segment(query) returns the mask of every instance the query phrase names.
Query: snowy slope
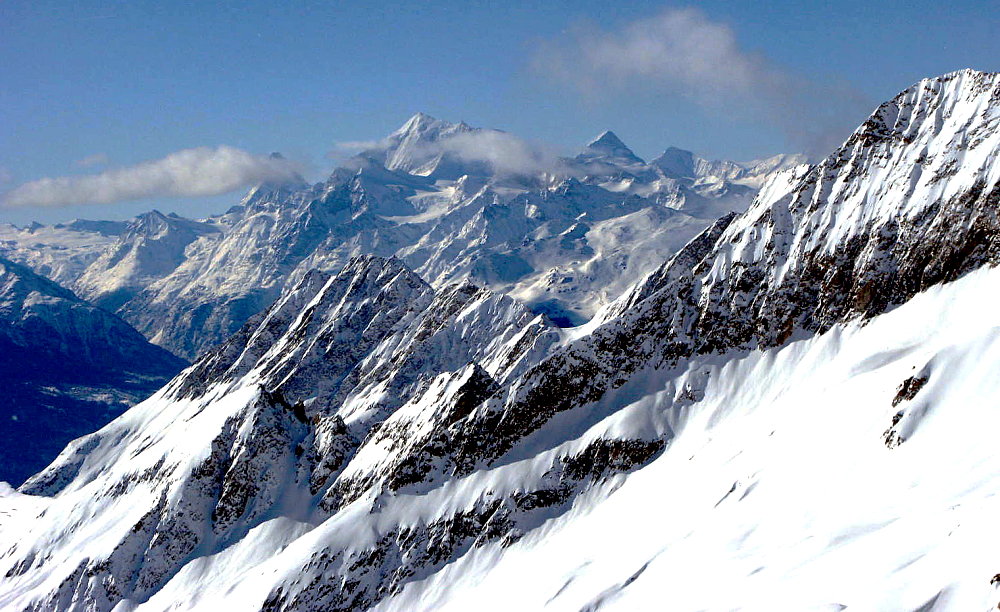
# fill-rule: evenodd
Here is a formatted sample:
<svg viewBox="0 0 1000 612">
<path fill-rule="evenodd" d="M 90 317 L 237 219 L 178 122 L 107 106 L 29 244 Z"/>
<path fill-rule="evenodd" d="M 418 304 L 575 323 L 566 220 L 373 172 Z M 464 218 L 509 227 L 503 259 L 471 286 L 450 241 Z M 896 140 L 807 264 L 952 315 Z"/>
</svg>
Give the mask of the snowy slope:
<svg viewBox="0 0 1000 612">
<path fill-rule="evenodd" d="M 45 226 L 37 223 L 25 228 L 20 228 L 7 224 L 0 224 L 0 256 L 27 266 L 37 273 L 69 287 L 86 267 L 96 260 L 125 228 L 125 222 L 76 220 L 68 223 Z"/>
<path fill-rule="evenodd" d="M 172 213 L 167 215 L 154 210 L 130 221 L 115 241 L 73 281 L 72 286 L 81 296 L 99 306 L 113 311 L 148 285 L 174 271 L 188 256 L 187 249 L 206 249 L 206 244 L 219 239 L 226 226 L 220 223 L 201 222 L 182 218 Z M 193 245 L 197 240 L 203 244 Z"/>
<path fill-rule="evenodd" d="M 630 477 L 601 503 L 582 501 L 576 509 L 506 549 L 486 547 L 382 604 L 378 610 L 770 610 L 993 610 L 1000 601 L 1000 594 L 990 581 L 1000 569 L 996 554 L 1000 539 L 994 523 L 1000 508 L 1000 452 L 994 438 L 1000 423 L 1000 390 L 994 368 L 1000 360 L 1000 321 L 996 307 L 1000 274 L 995 269 L 978 271 L 950 285 L 936 287 L 866 325 L 837 326 L 824 335 L 740 358 L 714 357 L 689 363 L 677 379 L 709 377 L 699 401 L 685 406 L 667 388 L 626 406 L 596 426 L 602 429 L 673 436 L 663 456 Z M 913 398 L 899 392 L 912 377 L 928 380 Z M 899 447 L 887 448 L 884 437 L 891 429 L 906 439 Z"/>
<path fill-rule="evenodd" d="M 95 434 L 76 441 L 46 470 L 0 500 L 0 607 L 19 609 L 204 609 L 321 610 L 477 608 L 639 609 L 985 609 L 998 603 L 991 584 L 996 482 L 992 433 L 997 316 L 993 304 L 1000 240 L 995 211 L 1000 195 L 1000 75 L 963 71 L 920 82 L 880 107 L 838 150 L 818 165 L 781 172 L 766 184 L 746 213 L 721 218 L 581 328 L 562 331 L 505 295 L 464 283 L 427 283 L 399 260 L 355 256 L 334 276 L 315 270 L 298 274 L 276 301 L 153 397 Z M 324 200 L 304 198 L 296 237 L 312 240 L 347 210 L 371 210 L 345 190 Z M 500 228 L 521 220 L 493 203 L 468 218 Z M 606 202 L 586 177 L 563 184 L 574 202 Z M 281 214 L 281 203 L 265 197 L 246 206 L 253 215 Z M 526 205 L 553 195 L 519 194 Z"/>
</svg>

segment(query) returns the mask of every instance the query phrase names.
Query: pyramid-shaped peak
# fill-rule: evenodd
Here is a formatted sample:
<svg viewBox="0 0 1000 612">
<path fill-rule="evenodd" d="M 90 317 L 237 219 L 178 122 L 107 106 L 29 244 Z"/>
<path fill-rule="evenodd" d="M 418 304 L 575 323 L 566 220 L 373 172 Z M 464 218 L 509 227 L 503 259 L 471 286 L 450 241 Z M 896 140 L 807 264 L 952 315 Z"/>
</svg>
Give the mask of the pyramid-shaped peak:
<svg viewBox="0 0 1000 612">
<path fill-rule="evenodd" d="M 613 149 L 628 149 L 628 148 L 615 133 L 609 130 L 605 130 L 595 139 L 588 144 L 588 148 Z"/>
<path fill-rule="evenodd" d="M 149 211 L 140 214 L 136 216 L 136 219 L 141 221 L 154 220 L 162 220 L 166 219 L 166 215 L 165 215 L 159 210 L 154 208 Z"/>
<path fill-rule="evenodd" d="M 642 159 L 635 155 L 621 140 L 613 131 L 606 130 L 595 139 L 588 144 L 583 154 L 577 158 L 592 161 L 614 159 L 620 161 L 626 161 L 630 163 L 644 163 Z"/>
<path fill-rule="evenodd" d="M 171 219 L 160 211 L 156 209 L 139 214 L 131 221 L 130 226 L 131 231 L 146 234 L 156 233 L 172 227 Z"/>
<path fill-rule="evenodd" d="M 692 164 L 696 157 L 691 151 L 672 146 L 669 146 L 652 162 L 655 163 L 659 160 L 681 160 L 687 164 Z"/>
<path fill-rule="evenodd" d="M 656 158 L 651 163 L 675 178 L 692 177 L 696 174 L 695 167 L 696 163 L 696 159 L 692 152 L 672 146 L 666 149 Z"/>
</svg>

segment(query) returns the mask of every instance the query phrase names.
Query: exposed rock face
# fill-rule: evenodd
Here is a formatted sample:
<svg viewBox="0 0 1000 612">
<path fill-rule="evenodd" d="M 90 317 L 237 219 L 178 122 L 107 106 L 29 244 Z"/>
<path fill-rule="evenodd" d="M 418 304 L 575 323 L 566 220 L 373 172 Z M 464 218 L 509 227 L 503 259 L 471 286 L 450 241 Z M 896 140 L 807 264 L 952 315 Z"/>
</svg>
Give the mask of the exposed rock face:
<svg viewBox="0 0 1000 612">
<path fill-rule="evenodd" d="M 276 301 L 156 395 L 104 429 L 71 444 L 52 466 L 27 482 L 20 491 L 51 496 L 37 502 L 45 511 L 16 539 L 0 531 L 9 549 L 0 559 L 7 581 L 0 589 L 0 606 L 39 610 L 60 606 L 106 610 L 125 600 L 154 609 L 172 606 L 199 584 L 217 601 L 238 592 L 248 606 L 268 610 L 364 610 L 388 601 L 461 560 L 499 555 L 570 511 L 584 497 L 598 499 L 626 482 L 627 473 L 669 454 L 684 413 L 704 400 L 719 373 L 741 357 L 841 326 L 860 326 L 921 292 L 996 262 L 1000 135 L 1000 76 L 966 71 L 923 81 L 882 106 L 833 154 L 817 166 L 788 171 L 763 189 L 746 214 L 721 217 L 599 315 L 587 328 L 565 331 L 506 296 L 467 282 L 428 284 L 397 258 L 351 257 L 339 272 L 294 271 L 296 257 L 281 258 L 292 281 Z M 336 214 L 358 223 L 364 197 L 342 186 L 298 210 L 308 210 L 285 254 L 330 231 Z M 885 435 L 890 446 L 906 439 L 924 417 L 936 375 L 928 365 L 898 391 L 903 412 Z M 478 222 L 521 223 L 510 205 L 493 203 L 472 214 Z M 569 180 L 560 189 L 597 198 L 593 183 Z M 735 482 L 716 502 L 746 498 L 754 488 Z M 606 134 L 593 147 L 623 158 L 621 148 Z M 264 198 L 246 209 L 277 210 L 279 204 Z M 515 202 L 560 197 L 558 192 L 521 196 Z M 559 238 L 571 243 L 580 235 L 572 229 Z M 880 399 L 890 410 L 893 388 Z M 723 406 L 708 419 L 726 418 Z"/>
</svg>

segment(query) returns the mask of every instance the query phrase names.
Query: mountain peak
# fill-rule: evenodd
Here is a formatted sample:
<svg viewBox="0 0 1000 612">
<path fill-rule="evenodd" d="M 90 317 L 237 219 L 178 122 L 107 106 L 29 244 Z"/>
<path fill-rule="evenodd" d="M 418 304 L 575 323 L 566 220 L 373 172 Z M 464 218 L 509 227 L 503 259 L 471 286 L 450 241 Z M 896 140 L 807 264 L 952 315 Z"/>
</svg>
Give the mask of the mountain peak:
<svg viewBox="0 0 1000 612">
<path fill-rule="evenodd" d="M 612 149 L 620 148 L 625 149 L 628 148 L 615 133 L 609 130 L 605 130 L 595 139 L 586 145 L 589 148 Z"/>
<path fill-rule="evenodd" d="M 431 122 L 438 120 L 434 117 L 421 111 L 417 111 L 407 122 Z"/>
<path fill-rule="evenodd" d="M 436 144 L 457 135 L 474 131 L 476 130 L 463 122 L 452 123 L 435 118 L 419 111 L 414 115 L 400 128 L 391 134 L 383 143 L 384 148 L 374 152 L 379 162 L 384 162 L 385 167 L 391 170 L 401 170 L 414 173 L 432 161 L 442 153 L 441 147 Z"/>
<path fill-rule="evenodd" d="M 606 130 L 586 146 L 585 151 L 577 158 L 583 161 L 597 161 L 611 159 L 633 163 L 645 163 L 642 159 L 635 155 L 621 140 L 615 133 L 610 130 Z"/>
<path fill-rule="evenodd" d="M 695 165 L 696 165 L 695 157 L 692 152 L 671 146 L 666 149 L 656 158 L 651 163 L 658 167 L 672 177 L 681 178 L 687 178 L 694 177 L 696 173 Z"/>
<path fill-rule="evenodd" d="M 965 76 L 969 77 L 984 78 L 991 78 L 995 77 L 1000 73 L 989 71 L 983 71 L 971 68 L 966 68 L 957 70 L 924 80 L 949 80 L 953 78 Z"/>
<path fill-rule="evenodd" d="M 392 133 L 390 137 L 397 137 L 404 138 L 409 135 L 418 135 L 431 131 L 435 128 L 439 129 L 452 126 L 453 124 L 437 119 L 432 116 L 422 112 L 417 112 L 412 116 L 398 129 Z"/>
<path fill-rule="evenodd" d="M 409 142 L 427 141 L 431 142 L 460 133 L 476 130 L 464 122 L 454 123 L 438 119 L 422 112 L 417 112 L 406 121 L 403 125 L 388 136 L 387 141 L 389 148 Z"/>
</svg>

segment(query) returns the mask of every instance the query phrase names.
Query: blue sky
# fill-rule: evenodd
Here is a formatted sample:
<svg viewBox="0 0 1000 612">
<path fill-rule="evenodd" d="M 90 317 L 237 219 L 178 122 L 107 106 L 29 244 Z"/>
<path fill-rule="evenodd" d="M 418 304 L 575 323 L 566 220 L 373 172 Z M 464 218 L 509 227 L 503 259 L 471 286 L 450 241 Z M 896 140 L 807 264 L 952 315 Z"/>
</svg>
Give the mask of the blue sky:
<svg viewBox="0 0 1000 612">
<path fill-rule="evenodd" d="M 0 190 L 45 178 L 81 175 L 163 158 L 187 149 L 224 145 L 259 156 L 277 150 L 306 167 L 310 179 L 319 179 L 331 169 L 338 142 L 379 139 L 419 110 L 443 119 L 502 129 L 569 153 L 606 128 L 613 130 L 639 154 L 649 158 L 671 144 L 717 158 L 747 159 L 812 146 L 797 130 L 821 116 L 835 136 L 861 121 L 871 108 L 919 79 L 965 67 L 1000 71 L 1000 7 L 994 2 L 789 2 L 610 3 L 606 1 L 369 3 L 361 2 L 64 2 L 4 0 L 0 8 Z M 73 218 L 125 218 L 153 207 L 195 216 L 220 212 L 242 196 L 241 187 L 224 195 L 170 198 L 162 194 L 90 205 L 2 207 L 0 222 L 57 221 Z M 679 57 L 655 58 L 645 67 L 642 47 L 659 50 L 657 36 L 681 36 L 690 28 L 697 34 Z M 701 48 L 702 32 L 721 35 L 720 48 Z M 736 87 L 716 80 L 749 79 Z M 701 56 L 710 64 L 691 72 Z"/>
</svg>

